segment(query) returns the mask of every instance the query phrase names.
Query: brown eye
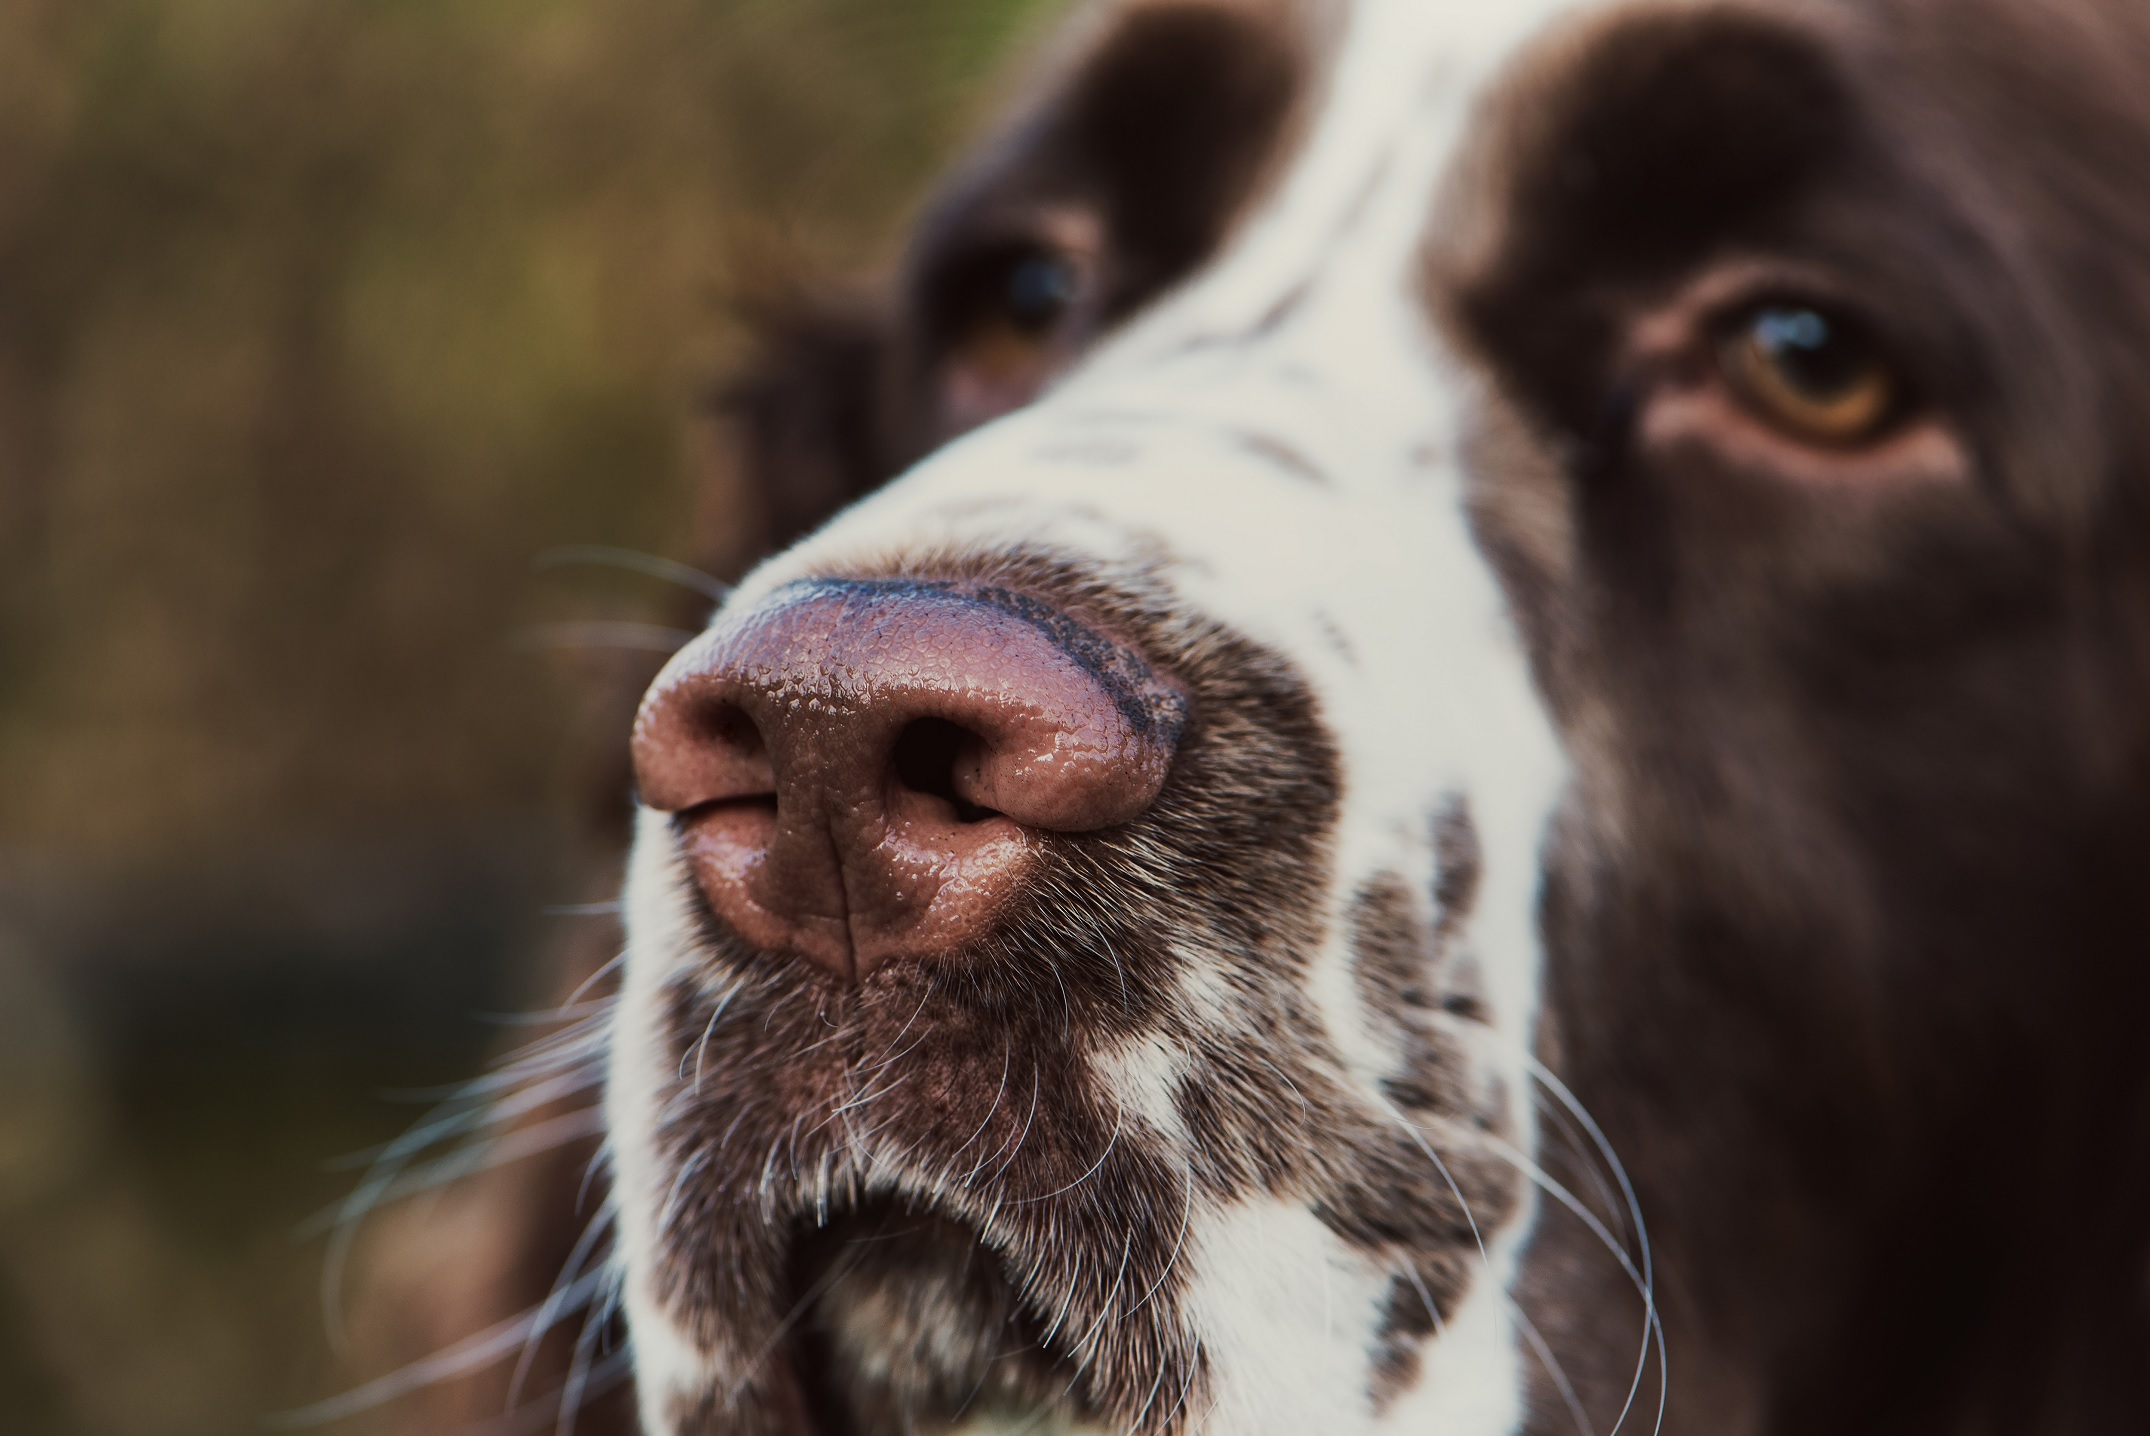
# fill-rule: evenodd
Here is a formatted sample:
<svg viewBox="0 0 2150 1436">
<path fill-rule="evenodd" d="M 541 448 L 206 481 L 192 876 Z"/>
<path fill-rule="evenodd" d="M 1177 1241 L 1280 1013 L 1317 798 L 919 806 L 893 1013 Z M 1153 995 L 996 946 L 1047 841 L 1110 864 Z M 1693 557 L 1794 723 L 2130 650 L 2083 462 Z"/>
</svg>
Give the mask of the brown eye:
<svg viewBox="0 0 2150 1436">
<path fill-rule="evenodd" d="M 1089 296 L 1092 270 L 1079 259 L 1056 246 L 1026 243 L 973 259 L 945 291 L 954 335 L 943 366 L 942 437 L 952 436 L 1028 403 L 1056 371 L 1069 362 L 1082 327 L 1078 319 Z"/>
<path fill-rule="evenodd" d="M 1819 444 L 1850 445 L 1874 437 L 1897 412 L 1903 389 L 1896 375 L 1857 326 L 1820 310 L 1795 304 L 1771 304 L 1750 311 L 1728 327 L 1719 347 L 1719 362 L 1726 379 L 1740 399 L 1761 418 L 1795 438 Z"/>
<path fill-rule="evenodd" d="M 1025 247 L 981 267 L 968 306 L 970 317 L 957 352 L 959 360 L 983 375 L 1035 386 L 1050 358 L 1053 345 L 1082 296 L 1084 274 L 1074 259 L 1053 249 Z"/>
</svg>

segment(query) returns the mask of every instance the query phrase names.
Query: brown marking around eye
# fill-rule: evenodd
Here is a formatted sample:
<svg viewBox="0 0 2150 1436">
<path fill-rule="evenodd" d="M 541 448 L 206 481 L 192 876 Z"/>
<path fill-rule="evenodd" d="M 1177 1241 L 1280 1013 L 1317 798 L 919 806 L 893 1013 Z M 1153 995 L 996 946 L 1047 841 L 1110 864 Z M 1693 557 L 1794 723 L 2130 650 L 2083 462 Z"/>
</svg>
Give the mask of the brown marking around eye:
<svg viewBox="0 0 2150 1436">
<path fill-rule="evenodd" d="M 928 449 L 1030 402 L 1096 341 L 1212 255 L 1289 153 L 1327 27 L 1289 0 L 1136 0 L 1119 6 L 1038 84 L 1037 108 L 1019 106 L 1012 134 L 961 170 L 923 217 L 903 282 L 906 354 L 916 370 L 896 382 L 913 449 Z M 1012 321 L 995 289 L 1026 252 L 1064 261 L 1076 271 L 1070 304 L 1049 323 Z"/>
<path fill-rule="evenodd" d="M 941 369 L 938 429 L 949 438 L 1026 405 L 1087 346 L 1100 327 L 1105 241 L 1101 218 L 1092 207 L 1058 203 L 1007 219 L 1007 235 L 981 247 L 975 277 L 962 281 L 967 311 Z M 1056 313 L 1032 315 L 1017 313 L 1006 291 L 1021 265 L 1032 262 L 1063 266 L 1067 280 L 1067 298 Z"/>
<path fill-rule="evenodd" d="M 1795 400 L 1782 395 L 1784 407 L 1773 407 L 1759 377 L 1739 373 L 1726 359 L 1728 317 L 1761 308 L 1767 295 L 1802 296 L 1786 303 L 1834 313 L 1848 307 L 1832 277 L 1811 267 L 1735 260 L 1713 267 L 1669 300 L 1631 319 L 1614 370 L 1638 396 L 1634 443 L 1643 456 L 1670 456 L 1699 449 L 1707 452 L 1719 468 L 1798 488 L 1891 491 L 1911 486 L 1970 481 L 1969 449 L 1946 414 L 1904 402 L 1905 382 L 1892 367 L 1876 371 L 1882 392 L 1849 396 L 1844 413 L 1813 416 L 1805 426 L 1788 410 Z"/>
<path fill-rule="evenodd" d="M 1720 386 L 1674 389 L 1657 395 L 1646 405 L 1637 432 L 1638 447 L 1661 455 L 1699 447 L 1708 449 L 1727 469 L 1803 488 L 1858 490 L 1969 482 L 1970 463 L 1960 439 L 1945 425 L 1932 419 L 1912 423 L 1877 445 L 1850 451 L 1801 442 L 1756 419 Z"/>
</svg>

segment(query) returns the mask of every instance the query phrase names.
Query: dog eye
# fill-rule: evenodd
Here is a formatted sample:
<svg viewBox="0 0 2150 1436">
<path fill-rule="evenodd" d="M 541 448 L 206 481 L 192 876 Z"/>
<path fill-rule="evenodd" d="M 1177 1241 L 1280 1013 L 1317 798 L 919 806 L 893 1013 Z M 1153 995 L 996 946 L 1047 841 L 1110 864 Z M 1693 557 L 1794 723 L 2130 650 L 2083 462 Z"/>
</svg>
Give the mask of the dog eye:
<svg viewBox="0 0 2150 1436">
<path fill-rule="evenodd" d="M 977 256 L 953 271 L 944 285 L 943 311 L 951 316 L 951 340 L 941 367 L 941 438 L 951 437 L 1028 403 L 1059 369 L 1069 362 L 1083 337 L 1083 321 L 1093 307 L 1094 267 L 1080 255 L 1053 244 L 1028 241 Z"/>
<path fill-rule="evenodd" d="M 1849 445 L 1874 437 L 1895 414 L 1902 397 L 1902 383 L 1857 324 L 1818 308 L 1792 303 L 1771 303 L 1747 311 L 1727 326 L 1718 348 L 1719 367 L 1734 392 L 1757 416 L 1795 438 L 1830 445 Z"/>
<path fill-rule="evenodd" d="M 1073 259 L 1049 250 L 1035 250 L 1019 256 L 1008 266 L 1001 288 L 1000 305 L 1002 315 L 1009 326 L 1026 337 L 1041 338 L 1058 325 L 1080 296 L 1081 276 Z"/>
</svg>

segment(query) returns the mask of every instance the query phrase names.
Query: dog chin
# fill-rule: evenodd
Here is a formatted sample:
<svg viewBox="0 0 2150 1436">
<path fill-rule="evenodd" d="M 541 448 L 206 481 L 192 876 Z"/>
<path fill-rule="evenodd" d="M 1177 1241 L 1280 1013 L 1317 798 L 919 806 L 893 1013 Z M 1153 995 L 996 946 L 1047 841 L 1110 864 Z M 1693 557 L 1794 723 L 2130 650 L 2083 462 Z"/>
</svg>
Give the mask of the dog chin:
<svg viewBox="0 0 2150 1436">
<path fill-rule="evenodd" d="M 1073 1363 L 1054 1341 L 1059 1334 L 1020 1303 L 996 1254 L 965 1225 L 895 1198 L 875 1198 L 818 1226 L 803 1222 L 794 1232 L 791 1271 L 798 1317 L 790 1351 L 816 1436 L 876 1436 L 887 1431 L 922 1436 L 1109 1436 L 1082 1410 Z"/>
</svg>

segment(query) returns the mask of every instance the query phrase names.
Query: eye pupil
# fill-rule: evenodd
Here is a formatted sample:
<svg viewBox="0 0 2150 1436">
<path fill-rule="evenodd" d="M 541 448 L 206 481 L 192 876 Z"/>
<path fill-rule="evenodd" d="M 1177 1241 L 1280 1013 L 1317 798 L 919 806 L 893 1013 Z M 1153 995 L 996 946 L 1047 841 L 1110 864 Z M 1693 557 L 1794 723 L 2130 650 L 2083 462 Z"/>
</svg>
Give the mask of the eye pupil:
<svg viewBox="0 0 2150 1436">
<path fill-rule="evenodd" d="M 1872 359 L 1863 346 L 1848 336 L 1822 314 L 1806 308 L 1773 307 L 1756 314 L 1750 331 L 1752 342 L 1796 389 L 1819 400 L 1837 396 L 1867 381 L 1873 370 Z"/>
<path fill-rule="evenodd" d="M 1830 326 L 1823 317 L 1811 310 L 1799 309 L 1768 309 L 1757 318 L 1758 335 L 1767 346 L 1812 350 L 1823 348 L 1831 338 Z"/>
<path fill-rule="evenodd" d="M 1003 298 L 1009 320 L 1023 333 L 1039 334 L 1057 322 L 1073 302 L 1078 292 L 1078 279 L 1073 265 L 1061 256 L 1046 253 L 1033 253 L 1017 261 L 1008 271 Z"/>
</svg>

